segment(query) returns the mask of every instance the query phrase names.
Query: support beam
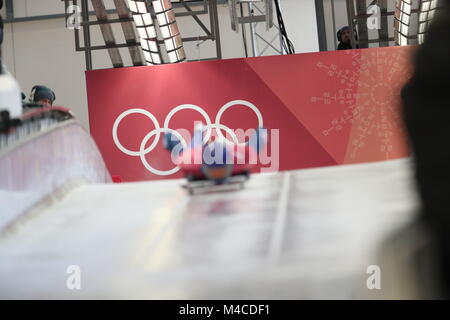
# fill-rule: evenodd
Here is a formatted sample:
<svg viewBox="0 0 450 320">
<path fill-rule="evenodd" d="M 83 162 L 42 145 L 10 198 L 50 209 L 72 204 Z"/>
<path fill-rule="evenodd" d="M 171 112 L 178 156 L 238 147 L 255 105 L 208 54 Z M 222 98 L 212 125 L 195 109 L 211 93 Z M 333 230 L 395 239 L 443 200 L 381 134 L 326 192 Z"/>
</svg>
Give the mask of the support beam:
<svg viewBox="0 0 450 320">
<path fill-rule="evenodd" d="M 108 16 L 105 5 L 103 0 L 91 0 L 98 21 L 102 21 L 107 22 L 108 20 Z M 112 30 L 111 24 L 105 23 L 99 25 L 105 42 L 106 46 L 115 45 L 116 43 L 113 31 Z M 112 63 L 115 68 L 123 67 L 123 61 L 120 52 L 117 48 L 108 48 L 108 52 Z"/>
<path fill-rule="evenodd" d="M 354 26 L 355 21 L 354 16 L 355 18 L 355 12 L 354 1 L 352 0 L 346 0 L 347 7 L 347 11 L 348 25 L 350 27 L 351 31 L 351 45 L 354 49 L 355 45 L 355 42 L 356 40 L 353 26 Z"/>
<path fill-rule="evenodd" d="M 326 51 L 327 49 L 327 38 L 326 33 L 325 18 L 323 0 L 315 0 L 316 15 L 319 46 L 319 50 L 322 51 Z M 335 0 L 330 0 L 333 1 Z"/>
<path fill-rule="evenodd" d="M 386 15 L 388 11 L 387 4 L 387 0 L 377 0 L 377 5 L 380 7 L 382 16 L 381 17 L 381 27 L 378 31 L 380 42 L 380 47 L 384 47 L 389 46 L 388 16 Z"/>
<path fill-rule="evenodd" d="M 250 23 L 250 30 L 252 38 L 252 48 L 253 56 L 262 56 L 271 47 L 276 53 L 281 55 L 285 53 L 284 51 L 283 42 L 282 36 L 279 28 L 280 27 L 273 23 L 273 27 L 278 31 L 271 39 L 269 38 L 266 39 L 265 37 L 257 32 L 257 28 L 258 22 L 253 22 L 255 23 Z M 250 17 L 258 13 L 263 15 L 265 14 L 264 10 L 259 7 L 256 3 L 249 3 L 248 5 Z M 278 38 L 280 47 L 278 48 L 273 44 Z M 259 45 L 262 41 L 262 50 L 259 50 Z"/>
<path fill-rule="evenodd" d="M 82 21 L 85 23 L 89 23 L 88 4 L 87 0 L 81 0 L 82 14 Z M 85 48 L 90 47 L 91 45 L 90 31 L 89 26 L 85 25 L 83 25 L 83 29 L 84 43 Z M 86 70 L 92 70 L 92 58 L 91 51 L 86 49 L 85 54 Z M 74 0 L 74 5 L 77 5 L 77 0 Z M 77 34 L 78 30 L 76 29 L 75 29 Z"/>
<path fill-rule="evenodd" d="M 14 15 L 14 10 L 13 1 L 11 0 L 7 0 L 5 1 L 6 19 L 8 20 L 13 19 Z"/>
<path fill-rule="evenodd" d="M 126 43 L 136 43 L 139 41 L 136 33 L 135 28 L 131 21 L 133 21 L 130 14 L 129 10 L 124 0 L 114 0 L 115 5 L 116 7 L 117 13 L 120 19 L 127 19 L 131 20 L 127 22 L 122 22 L 121 25 L 125 38 Z M 128 47 L 132 62 L 134 66 L 141 66 L 145 65 L 144 59 L 143 57 L 141 47 L 133 46 Z"/>
<path fill-rule="evenodd" d="M 221 42 L 219 24 L 219 22 L 217 4 L 217 0 L 208 0 L 210 6 L 209 11 L 210 9 L 211 30 L 215 30 L 211 32 L 213 33 L 216 44 L 216 51 L 217 59 L 222 59 Z"/>
<path fill-rule="evenodd" d="M 368 43 L 366 43 L 369 39 L 368 35 L 368 31 L 367 24 L 365 20 L 357 20 L 357 22 L 358 40 L 361 41 L 361 45 L 359 45 L 359 48 L 368 48 Z M 356 12 L 358 16 L 367 14 L 367 9 L 366 2 L 365 0 L 363 1 L 356 1 Z"/>
<path fill-rule="evenodd" d="M 207 34 L 205 35 L 211 35 L 211 33 L 203 23 L 197 16 L 198 15 L 193 14 L 192 16 L 193 18 L 204 32 Z M 194 12 L 190 7 L 184 0 L 180 0 L 180 2 L 183 6 L 188 12 L 192 13 Z"/>
<path fill-rule="evenodd" d="M 164 46 L 169 56 L 173 60 L 175 50 L 178 56 L 177 62 L 182 61 L 184 56 L 181 51 L 178 44 L 186 41 L 204 41 L 208 40 L 215 41 L 217 57 L 213 57 L 210 59 L 221 59 L 222 57 L 218 15 L 217 8 L 217 3 L 224 3 L 225 0 L 208 0 L 194 1 L 185 0 L 173 4 L 180 8 L 184 8 L 184 11 L 171 14 L 167 14 L 168 10 L 162 10 L 165 12 L 156 12 L 153 7 L 157 1 L 147 2 L 146 6 L 151 18 L 146 20 L 151 21 L 158 20 L 158 26 L 162 33 L 149 40 L 154 41 L 157 46 Z M 86 10 L 82 10 L 82 20 L 80 24 L 80 29 L 75 28 L 75 43 L 76 51 L 81 51 L 85 53 L 86 59 L 86 70 L 92 70 L 92 51 L 101 50 L 107 50 L 110 52 L 119 52 L 118 48 L 128 48 L 132 57 L 133 65 L 140 65 L 138 53 L 141 50 L 145 66 L 148 57 L 144 57 L 145 53 L 142 49 L 142 37 L 141 32 L 132 34 L 129 26 L 136 27 L 139 32 L 139 28 L 135 23 L 135 16 L 130 14 L 126 0 L 114 0 L 116 7 L 112 12 L 102 8 L 94 7 L 94 13 L 101 19 L 88 20 L 91 13 Z M 112 31 L 111 24 L 121 22 L 123 31 L 125 35 L 125 43 L 116 43 L 116 41 L 105 41 L 105 45 L 91 44 L 90 33 L 90 29 L 93 25 L 106 26 Z M 162 32 L 162 29 L 171 31 L 175 30 L 173 26 L 175 20 L 172 16 L 190 16 L 202 29 L 206 35 L 180 37 L 172 41 L 172 37 L 167 38 L 167 32 Z M 89 0 L 60 0 L 65 3 L 66 9 L 71 4 L 76 5 L 81 2 L 83 8 L 88 6 L 83 3 Z M 201 19 L 200 20 L 198 14 L 209 14 L 210 22 L 210 29 L 208 29 Z M 109 12 L 113 13 L 117 13 L 119 17 L 112 18 L 108 17 Z M 107 35 L 110 31 L 106 31 L 105 36 L 110 39 L 112 34 Z M 82 31 L 84 36 L 80 41 L 80 31 Z M 168 16 L 171 21 L 163 22 Z M 165 63 L 160 60 L 154 64 Z M 175 32 L 174 36 L 179 36 L 179 32 Z M 91 0 L 100 2 L 104 0 Z M 120 67 L 117 63 L 115 66 Z M 84 40 L 84 44 L 80 43 Z M 194 6 L 197 6 L 194 11 Z"/>
</svg>

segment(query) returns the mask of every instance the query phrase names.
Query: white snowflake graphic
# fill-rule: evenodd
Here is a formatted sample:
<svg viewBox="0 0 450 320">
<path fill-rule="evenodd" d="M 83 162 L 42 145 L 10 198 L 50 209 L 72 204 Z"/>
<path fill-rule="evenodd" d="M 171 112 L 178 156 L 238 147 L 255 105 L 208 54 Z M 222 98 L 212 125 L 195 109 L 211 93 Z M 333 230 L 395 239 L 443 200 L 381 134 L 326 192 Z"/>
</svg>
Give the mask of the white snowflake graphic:
<svg viewBox="0 0 450 320">
<path fill-rule="evenodd" d="M 328 76 L 337 80 L 341 87 L 335 92 L 324 91 L 322 95 L 311 97 L 311 102 L 319 104 L 323 107 L 341 106 L 346 107 L 339 117 L 332 120 L 329 126 L 323 129 L 322 134 L 326 136 L 337 134 L 346 126 L 350 124 L 356 128 L 357 134 L 352 134 L 349 153 L 350 159 L 355 159 L 360 151 L 365 147 L 367 138 L 375 134 L 378 138 L 379 144 L 379 152 L 389 159 L 394 147 L 391 139 L 396 131 L 404 131 L 400 111 L 400 91 L 404 80 L 408 79 L 411 71 L 408 67 L 407 56 L 403 51 L 393 50 L 389 52 L 379 50 L 359 51 L 345 51 L 352 59 L 352 65 L 356 70 L 342 70 L 337 65 L 318 62 L 317 67 L 327 73 Z M 397 83 L 397 79 L 404 79 Z"/>
</svg>

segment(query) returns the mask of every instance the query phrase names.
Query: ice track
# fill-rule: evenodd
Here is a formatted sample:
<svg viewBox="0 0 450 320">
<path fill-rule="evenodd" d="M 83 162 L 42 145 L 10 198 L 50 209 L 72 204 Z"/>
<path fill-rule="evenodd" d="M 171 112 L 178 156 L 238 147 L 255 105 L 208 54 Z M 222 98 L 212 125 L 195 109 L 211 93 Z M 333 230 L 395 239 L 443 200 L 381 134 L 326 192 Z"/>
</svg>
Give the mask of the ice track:
<svg viewBox="0 0 450 320">
<path fill-rule="evenodd" d="M 0 233 L 0 298 L 78 299 L 82 298 L 163 299 L 339 299 L 365 298 L 367 267 L 379 263 L 377 251 L 385 239 L 414 219 L 417 206 L 409 159 L 376 163 L 254 175 L 243 190 L 189 196 L 180 186 L 184 182 L 180 180 L 123 184 L 84 184 L 74 189 L 48 207 L 32 215 L 22 217 L 10 227 Z M 65 286 L 68 278 L 67 268 L 72 265 L 79 266 L 81 271 L 81 290 L 70 290 Z"/>
</svg>

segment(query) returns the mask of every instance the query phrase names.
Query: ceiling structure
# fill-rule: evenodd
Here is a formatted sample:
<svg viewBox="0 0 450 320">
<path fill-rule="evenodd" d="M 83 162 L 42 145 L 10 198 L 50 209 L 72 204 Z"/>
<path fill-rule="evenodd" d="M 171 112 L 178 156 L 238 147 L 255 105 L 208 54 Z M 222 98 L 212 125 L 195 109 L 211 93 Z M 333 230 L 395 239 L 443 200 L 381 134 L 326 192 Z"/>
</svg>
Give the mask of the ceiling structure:
<svg viewBox="0 0 450 320">
<path fill-rule="evenodd" d="M 119 49 L 128 48 L 133 66 L 153 65 L 182 62 L 186 60 L 183 43 L 191 41 L 213 41 L 216 45 L 216 56 L 208 59 L 222 59 L 217 6 L 217 0 L 114 0 L 115 9 L 107 11 L 104 0 L 90 0 L 94 11 L 89 12 L 89 0 L 61 0 L 65 2 L 66 18 L 69 19 L 69 6 L 79 8 L 80 18 L 79 27 L 74 29 L 76 51 L 85 52 L 86 70 L 93 70 L 92 52 L 98 50 L 107 50 L 113 67 L 117 68 L 124 67 L 123 58 Z M 191 35 L 182 37 L 176 21 L 176 17 L 191 17 L 199 26 L 204 34 Z M 105 44 L 97 45 L 92 44 L 91 35 L 93 26 L 99 26 Z M 119 43 L 115 40 L 120 37 L 113 33 L 112 24 L 120 24 L 125 38 L 125 43 Z M 209 15 L 209 27 L 198 17 L 202 15 Z"/>
</svg>

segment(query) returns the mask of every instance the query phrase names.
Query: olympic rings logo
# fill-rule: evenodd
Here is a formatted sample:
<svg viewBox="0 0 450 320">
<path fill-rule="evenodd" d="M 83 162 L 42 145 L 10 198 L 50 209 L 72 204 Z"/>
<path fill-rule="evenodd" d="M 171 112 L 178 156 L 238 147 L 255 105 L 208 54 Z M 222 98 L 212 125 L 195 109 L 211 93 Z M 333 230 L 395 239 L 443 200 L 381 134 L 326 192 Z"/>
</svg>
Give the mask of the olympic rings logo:
<svg viewBox="0 0 450 320">
<path fill-rule="evenodd" d="M 211 136 L 213 130 L 215 130 L 219 138 L 223 138 L 232 143 L 240 145 L 245 143 L 239 143 L 235 132 L 228 127 L 220 123 L 222 117 L 225 112 L 233 106 L 242 105 L 248 107 L 256 114 L 258 121 L 258 127 L 263 129 L 263 118 L 261 112 L 256 106 L 249 102 L 244 100 L 234 100 L 223 105 L 217 114 L 215 119 L 215 123 L 212 123 L 210 118 L 206 111 L 200 107 L 192 104 L 186 104 L 180 105 L 171 110 L 165 119 L 163 127 L 161 128 L 158 121 L 154 115 L 147 110 L 135 108 L 131 109 L 125 111 L 116 118 L 112 130 L 112 136 L 115 144 L 121 152 L 133 157 L 139 157 L 145 168 L 149 171 L 157 175 L 166 176 L 174 174 L 181 169 L 177 166 L 170 170 L 163 171 L 152 167 L 148 162 L 146 157 L 157 145 L 160 139 L 161 133 L 171 133 L 180 140 L 184 148 L 188 146 L 182 135 L 175 130 L 169 128 L 170 121 L 175 114 L 180 111 L 189 109 L 200 113 L 203 117 L 206 123 L 205 128 L 206 132 L 203 143 L 207 142 Z M 118 137 L 118 128 L 122 120 L 132 114 L 141 114 L 147 117 L 153 122 L 155 129 L 146 134 L 141 143 L 138 151 L 129 150 L 122 145 Z M 144 147 L 153 136 L 155 136 L 153 143 L 147 148 Z M 228 133 L 233 142 L 223 135 L 222 130 Z"/>
</svg>

